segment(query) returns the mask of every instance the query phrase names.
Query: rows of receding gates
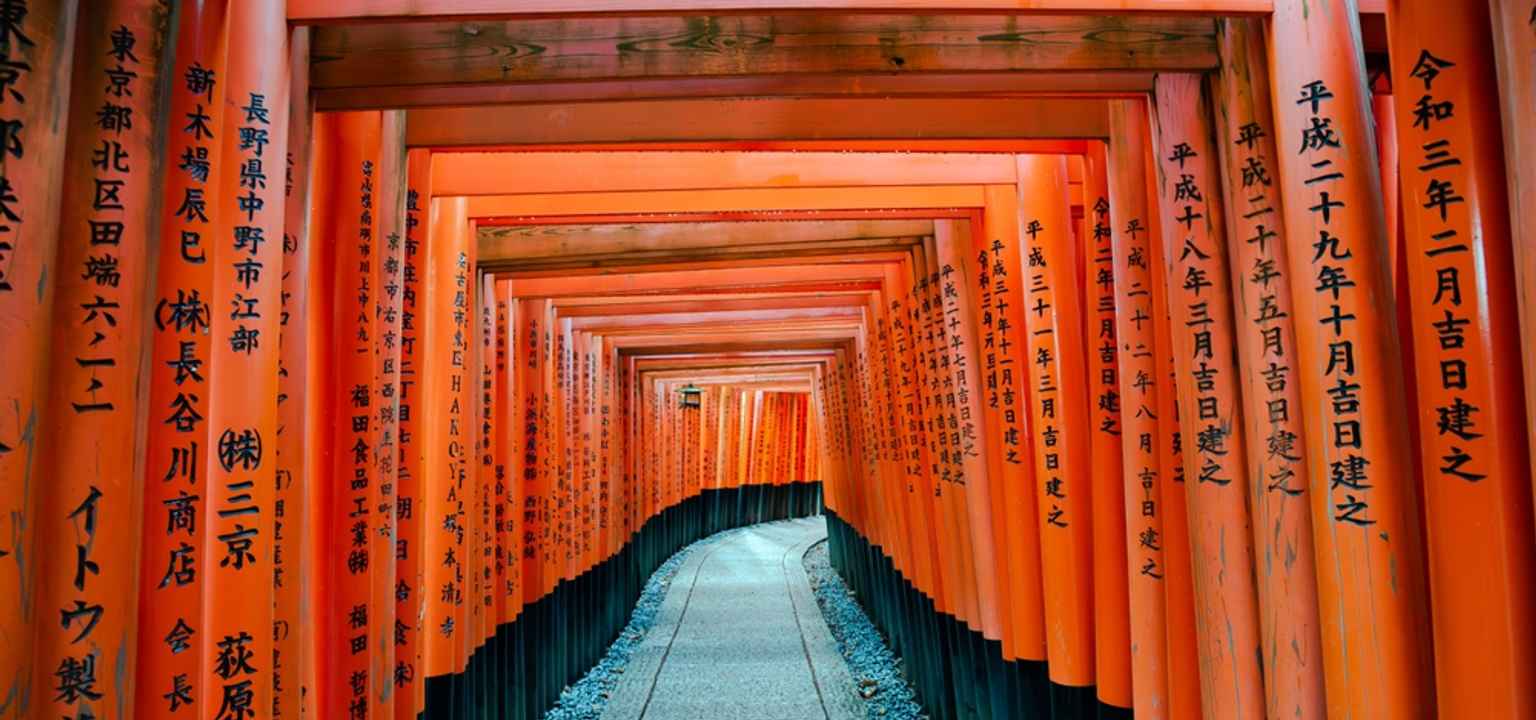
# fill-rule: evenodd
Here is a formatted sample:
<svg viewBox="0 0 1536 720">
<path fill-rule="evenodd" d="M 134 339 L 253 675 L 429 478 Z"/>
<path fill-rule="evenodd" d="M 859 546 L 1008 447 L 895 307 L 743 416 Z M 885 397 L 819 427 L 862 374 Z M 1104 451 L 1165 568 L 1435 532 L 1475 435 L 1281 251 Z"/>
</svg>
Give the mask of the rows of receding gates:
<svg viewBox="0 0 1536 720">
<path fill-rule="evenodd" d="M 1031 3 L 1055 29 L 1107 12 L 1126 13 L 1080 44 L 1032 38 L 1028 13 L 983 36 L 1062 72 L 1014 77 L 1001 65 L 900 96 L 903 66 L 982 67 L 991 55 L 881 55 L 857 82 L 811 73 L 781 81 L 827 97 L 756 100 L 778 67 L 732 61 L 780 51 L 772 35 L 728 34 L 696 14 L 784 13 L 782 30 L 909 11 L 929 28 L 1020 10 L 987 0 L 705 2 L 533 0 L 511 9 L 486 0 L 0 0 L 0 718 L 539 718 L 622 630 L 646 577 L 680 546 L 728 527 L 825 512 L 834 562 L 898 652 L 933 718 L 1283 718 L 1536 717 L 1536 553 L 1531 458 L 1536 376 L 1536 244 L 1531 235 L 1536 39 L 1530 0 L 1392 0 L 1367 24 L 1347 0 Z M 405 63 L 369 63 L 368 43 L 406 34 L 425 16 L 446 24 L 501 17 L 568 32 L 585 54 L 539 66 L 564 50 L 456 25 L 452 48 L 501 42 L 483 61 L 400 44 Z M 619 45 L 611 81 L 583 84 L 606 60 L 581 22 L 660 27 L 681 15 L 691 34 Z M 698 107 L 662 95 L 712 84 L 714 113 L 623 116 L 612 107 Z M 1367 75 L 1361 27 L 1385 32 L 1391 53 Z M 893 111 L 860 115 L 842 94 L 890 92 Z M 335 79 L 372 76 L 377 90 Z M 685 77 L 692 62 L 719 76 Z"/>
</svg>

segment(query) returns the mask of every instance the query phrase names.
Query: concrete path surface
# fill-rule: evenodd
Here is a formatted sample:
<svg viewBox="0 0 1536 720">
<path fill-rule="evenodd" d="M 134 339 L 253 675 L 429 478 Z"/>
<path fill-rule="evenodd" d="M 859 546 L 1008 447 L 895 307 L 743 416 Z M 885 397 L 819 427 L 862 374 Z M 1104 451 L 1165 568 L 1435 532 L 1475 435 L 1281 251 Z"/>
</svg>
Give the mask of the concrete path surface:
<svg viewBox="0 0 1536 720">
<path fill-rule="evenodd" d="M 852 679 L 813 597 L 801 559 L 807 549 L 827 536 L 823 517 L 769 523 L 732 531 L 718 541 L 695 550 L 676 574 L 655 624 L 627 668 L 602 719 L 607 720 L 850 720 L 864 716 Z"/>
</svg>

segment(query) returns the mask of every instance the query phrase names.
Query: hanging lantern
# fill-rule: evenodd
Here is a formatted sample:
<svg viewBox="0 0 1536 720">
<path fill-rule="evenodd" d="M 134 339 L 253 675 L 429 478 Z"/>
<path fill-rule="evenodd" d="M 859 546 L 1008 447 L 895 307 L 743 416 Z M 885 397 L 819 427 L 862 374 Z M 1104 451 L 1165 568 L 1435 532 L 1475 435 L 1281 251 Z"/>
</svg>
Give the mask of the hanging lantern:
<svg viewBox="0 0 1536 720">
<path fill-rule="evenodd" d="M 697 409 L 701 407 L 701 398 L 702 390 L 690 383 L 679 389 L 681 400 L 680 406 L 683 408 L 690 408 Z"/>
</svg>

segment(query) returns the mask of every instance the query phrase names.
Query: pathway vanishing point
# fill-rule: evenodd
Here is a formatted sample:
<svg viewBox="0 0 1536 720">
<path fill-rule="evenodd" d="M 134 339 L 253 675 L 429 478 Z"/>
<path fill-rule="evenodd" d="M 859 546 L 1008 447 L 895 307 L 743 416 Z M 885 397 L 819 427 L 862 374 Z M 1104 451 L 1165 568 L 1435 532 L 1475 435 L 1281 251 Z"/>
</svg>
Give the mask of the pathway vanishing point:
<svg viewBox="0 0 1536 720">
<path fill-rule="evenodd" d="M 719 542 L 694 552 L 675 576 L 657 620 L 625 672 L 603 720 L 679 720 L 732 718 L 736 720 L 854 720 L 863 716 L 852 679 L 813 597 L 801 559 L 808 548 L 826 537 L 825 519 L 818 517 L 769 523 L 736 530 Z"/>
</svg>

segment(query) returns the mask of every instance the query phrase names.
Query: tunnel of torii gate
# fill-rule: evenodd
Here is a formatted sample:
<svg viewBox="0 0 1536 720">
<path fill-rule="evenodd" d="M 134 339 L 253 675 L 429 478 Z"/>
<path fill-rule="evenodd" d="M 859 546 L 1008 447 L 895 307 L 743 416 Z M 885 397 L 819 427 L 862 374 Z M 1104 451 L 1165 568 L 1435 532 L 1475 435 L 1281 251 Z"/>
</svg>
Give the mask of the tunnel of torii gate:
<svg viewBox="0 0 1536 720">
<path fill-rule="evenodd" d="M 1530 461 L 1536 377 L 1536 7 L 1520 0 L 0 0 L 0 718 L 539 718 L 621 631 L 649 574 L 678 548 L 718 530 L 781 518 L 825 515 L 833 563 L 894 647 L 931 718 L 1536 718 L 1536 550 Z"/>
</svg>

